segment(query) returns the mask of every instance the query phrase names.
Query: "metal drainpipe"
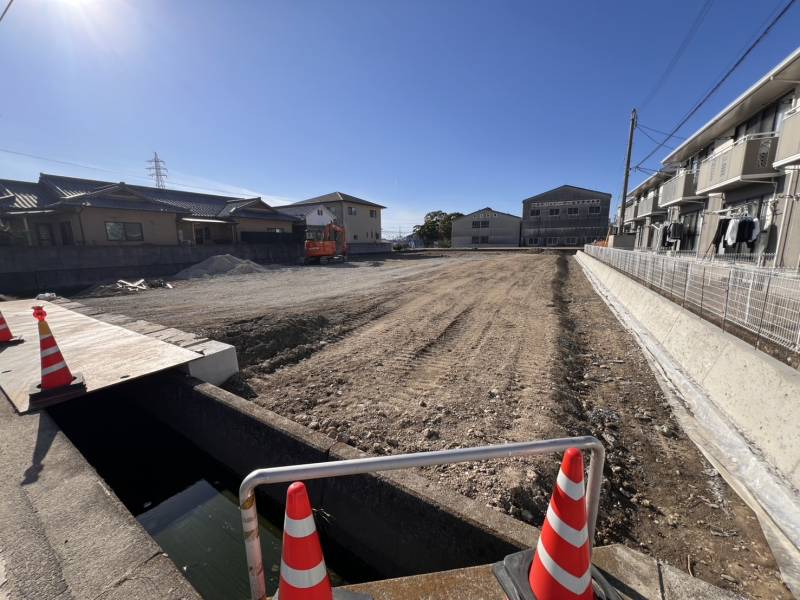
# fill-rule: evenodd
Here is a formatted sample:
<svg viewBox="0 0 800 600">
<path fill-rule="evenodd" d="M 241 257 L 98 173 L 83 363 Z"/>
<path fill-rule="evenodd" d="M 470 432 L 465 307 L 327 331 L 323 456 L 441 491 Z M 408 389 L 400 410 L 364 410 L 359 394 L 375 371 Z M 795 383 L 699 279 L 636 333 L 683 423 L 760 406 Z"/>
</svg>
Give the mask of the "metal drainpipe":
<svg viewBox="0 0 800 600">
<path fill-rule="evenodd" d="M 81 216 L 83 210 L 83 206 L 79 207 L 78 215 L 79 227 L 81 233 L 82 245 L 85 246 L 87 245 L 84 229 Z"/>
<path fill-rule="evenodd" d="M 793 192 L 792 186 L 796 183 L 794 175 L 796 170 L 790 168 L 788 171 L 789 182 L 788 180 L 784 195 L 786 202 L 784 208 L 778 233 L 778 238 L 776 244 L 775 258 L 773 260 L 773 268 L 777 268 L 782 262 L 783 258 L 783 254 L 781 246 L 785 241 L 784 229 L 787 217 L 787 213 L 791 212 L 792 203 L 791 196 Z"/>
<path fill-rule="evenodd" d="M 25 233 L 29 247 L 33 247 L 32 241 L 31 234 L 28 221 L 27 216 L 23 216 L 23 223 L 25 227 Z"/>
</svg>

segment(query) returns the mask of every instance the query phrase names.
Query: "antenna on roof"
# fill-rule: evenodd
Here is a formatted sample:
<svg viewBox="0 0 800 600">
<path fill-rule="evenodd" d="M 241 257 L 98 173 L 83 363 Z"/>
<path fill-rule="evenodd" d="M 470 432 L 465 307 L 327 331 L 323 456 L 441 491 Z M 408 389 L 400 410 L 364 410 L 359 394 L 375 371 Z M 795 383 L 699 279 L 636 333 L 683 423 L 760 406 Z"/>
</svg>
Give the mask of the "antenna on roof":
<svg viewBox="0 0 800 600">
<path fill-rule="evenodd" d="M 166 181 L 168 174 L 168 170 L 164 161 L 158 157 L 157 152 L 154 152 L 153 158 L 147 161 L 145 161 L 151 165 L 147 167 L 148 175 L 154 179 L 156 187 L 160 189 L 166 189 Z"/>
</svg>

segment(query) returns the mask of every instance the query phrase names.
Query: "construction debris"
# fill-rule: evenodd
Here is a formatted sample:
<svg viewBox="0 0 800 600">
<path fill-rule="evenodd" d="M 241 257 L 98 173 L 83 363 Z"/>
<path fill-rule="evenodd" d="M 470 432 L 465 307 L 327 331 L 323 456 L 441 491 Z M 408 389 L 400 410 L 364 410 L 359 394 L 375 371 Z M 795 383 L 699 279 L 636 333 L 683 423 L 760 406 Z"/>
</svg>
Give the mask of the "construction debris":
<svg viewBox="0 0 800 600">
<path fill-rule="evenodd" d="M 139 279 L 132 282 L 121 279 L 113 283 L 103 284 L 97 284 L 75 296 L 75 298 L 104 297 L 131 294 L 140 292 L 155 288 L 161 288 L 174 289 L 171 284 L 162 279 L 155 279 L 151 280 Z"/>
</svg>

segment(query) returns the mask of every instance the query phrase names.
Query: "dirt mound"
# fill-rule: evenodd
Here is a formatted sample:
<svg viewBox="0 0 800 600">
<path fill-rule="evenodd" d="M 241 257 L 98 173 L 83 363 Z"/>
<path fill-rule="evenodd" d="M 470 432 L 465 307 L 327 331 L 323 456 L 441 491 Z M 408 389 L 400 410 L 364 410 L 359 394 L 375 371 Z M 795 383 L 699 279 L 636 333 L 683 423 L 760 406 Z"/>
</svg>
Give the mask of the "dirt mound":
<svg viewBox="0 0 800 600">
<path fill-rule="evenodd" d="M 183 270 L 174 275 L 173 279 L 189 279 L 227 275 L 239 275 L 264 272 L 268 272 L 268 269 L 252 261 L 246 259 L 242 259 L 229 254 L 216 255 Z"/>
</svg>

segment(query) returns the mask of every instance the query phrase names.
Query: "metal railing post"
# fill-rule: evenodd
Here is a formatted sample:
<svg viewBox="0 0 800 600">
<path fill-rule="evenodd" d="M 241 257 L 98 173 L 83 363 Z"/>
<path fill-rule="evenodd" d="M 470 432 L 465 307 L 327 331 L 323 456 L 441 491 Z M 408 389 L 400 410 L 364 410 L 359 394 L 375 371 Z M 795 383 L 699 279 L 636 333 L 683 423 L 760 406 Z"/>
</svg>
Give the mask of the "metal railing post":
<svg viewBox="0 0 800 600">
<path fill-rule="evenodd" d="M 768 297 L 772 280 L 772 273 L 770 273 L 767 280 L 767 284 L 764 297 L 762 311 L 757 332 L 756 340 L 754 345 L 757 349 L 760 340 L 762 327 L 766 310 Z"/>
<path fill-rule="evenodd" d="M 703 315 L 704 288 L 705 290 L 705 278 L 706 268 L 704 265 L 703 267 L 701 285 L 700 311 L 700 315 L 701 319 Z"/>
<path fill-rule="evenodd" d="M 596 526 L 605 457 L 605 450 L 601 442 L 593 436 L 576 437 L 437 451 L 389 456 L 383 456 L 261 469 L 251 472 L 240 485 L 239 497 L 252 600 L 264 600 L 266 596 L 266 585 L 263 568 L 255 493 L 256 486 L 403 469 L 473 461 L 517 457 L 560 452 L 573 448 L 590 451 L 589 471 L 586 488 L 586 501 L 589 545 L 591 552 Z"/>
<path fill-rule="evenodd" d="M 728 308 L 728 302 L 730 293 L 730 289 L 732 281 L 733 268 L 731 267 L 729 270 L 729 275 L 728 282 L 726 288 L 726 295 L 723 313 L 722 320 L 722 327 L 723 333 L 725 330 L 725 324 L 727 316 Z"/>
<path fill-rule="evenodd" d="M 682 306 L 685 307 L 687 298 L 690 275 L 692 268 L 692 263 L 687 264 L 684 289 L 683 297 Z"/>
</svg>

